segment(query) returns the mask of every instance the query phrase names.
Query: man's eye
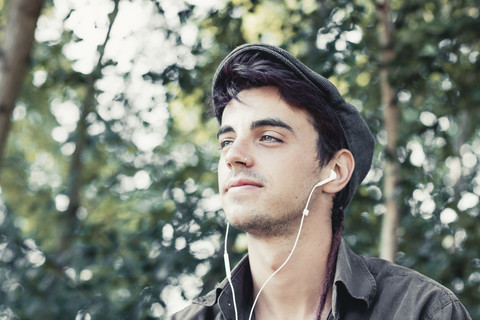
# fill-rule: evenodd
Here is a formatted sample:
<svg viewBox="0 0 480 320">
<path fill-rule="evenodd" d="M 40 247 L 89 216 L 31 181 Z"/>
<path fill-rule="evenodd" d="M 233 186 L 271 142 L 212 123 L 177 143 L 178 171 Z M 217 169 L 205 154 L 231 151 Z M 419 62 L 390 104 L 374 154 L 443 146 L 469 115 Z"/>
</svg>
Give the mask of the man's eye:
<svg viewBox="0 0 480 320">
<path fill-rule="evenodd" d="M 283 141 L 279 139 L 269 135 L 263 135 L 260 139 L 260 141 L 272 143 L 270 142 L 281 142 L 279 143 L 283 142 Z"/>
<path fill-rule="evenodd" d="M 219 145 L 221 150 L 233 143 L 233 140 L 230 140 L 226 139 L 221 141 L 220 141 Z"/>
</svg>

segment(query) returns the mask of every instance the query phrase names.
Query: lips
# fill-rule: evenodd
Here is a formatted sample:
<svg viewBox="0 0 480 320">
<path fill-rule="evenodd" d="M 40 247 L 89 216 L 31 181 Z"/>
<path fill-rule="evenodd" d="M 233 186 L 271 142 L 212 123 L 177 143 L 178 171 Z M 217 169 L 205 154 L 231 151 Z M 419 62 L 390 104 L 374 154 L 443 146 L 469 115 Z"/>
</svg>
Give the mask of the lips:
<svg viewBox="0 0 480 320">
<path fill-rule="evenodd" d="M 236 190 L 252 188 L 260 188 L 264 186 L 260 183 L 253 180 L 247 179 L 237 179 L 231 181 L 227 184 L 226 191 Z"/>
</svg>

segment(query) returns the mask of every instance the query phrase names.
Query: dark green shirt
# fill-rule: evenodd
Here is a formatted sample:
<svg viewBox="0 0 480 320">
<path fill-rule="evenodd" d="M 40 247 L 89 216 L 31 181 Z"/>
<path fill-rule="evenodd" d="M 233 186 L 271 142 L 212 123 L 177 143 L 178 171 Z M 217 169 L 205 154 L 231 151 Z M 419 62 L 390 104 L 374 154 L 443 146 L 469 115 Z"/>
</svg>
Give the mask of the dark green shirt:
<svg viewBox="0 0 480 320">
<path fill-rule="evenodd" d="M 356 255 L 343 240 L 339 248 L 332 300 L 332 311 L 328 319 L 359 320 L 365 319 L 380 320 L 410 320 L 425 319 L 446 320 L 471 319 L 465 308 L 451 291 L 433 280 L 413 270 L 393 264 L 384 260 Z M 235 319 L 231 288 L 225 279 L 210 293 L 193 301 L 192 305 L 170 317 L 171 320 L 210 319 Z M 252 280 L 247 256 L 235 267 L 232 273 L 232 277 L 240 319 L 248 319 L 252 302 Z"/>
</svg>

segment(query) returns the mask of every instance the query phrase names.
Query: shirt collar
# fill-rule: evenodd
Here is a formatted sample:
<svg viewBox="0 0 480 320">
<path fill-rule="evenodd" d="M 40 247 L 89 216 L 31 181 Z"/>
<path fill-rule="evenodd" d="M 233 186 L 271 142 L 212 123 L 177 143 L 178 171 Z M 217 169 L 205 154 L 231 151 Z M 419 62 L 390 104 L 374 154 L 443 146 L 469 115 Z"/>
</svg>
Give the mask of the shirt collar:
<svg viewBox="0 0 480 320">
<path fill-rule="evenodd" d="M 364 301 L 366 309 L 370 306 L 376 294 L 377 288 L 376 282 L 373 276 L 362 257 L 358 255 L 351 250 L 343 239 L 339 247 L 337 261 L 332 300 L 332 309 L 335 319 L 338 319 L 340 312 L 346 305 L 341 303 L 347 293 L 353 299 Z M 235 296 L 239 312 L 246 313 L 243 318 L 248 318 L 248 314 L 252 303 L 252 291 L 253 286 L 248 256 L 245 256 L 236 266 L 232 271 L 232 282 L 235 288 Z M 226 319 L 235 318 L 234 312 L 232 290 L 226 278 L 216 287 L 217 288 L 201 298 L 196 299 L 196 303 L 206 306 L 213 306 L 217 301 L 221 311 Z"/>
<path fill-rule="evenodd" d="M 253 303 L 252 298 L 253 286 L 248 256 L 244 256 L 231 272 L 232 282 L 235 288 L 235 297 L 239 313 L 245 313 L 244 318 L 248 318 L 251 304 Z M 204 306 L 213 307 L 218 301 L 218 305 L 225 319 L 235 319 L 235 313 L 233 305 L 233 296 L 232 291 L 227 279 L 225 279 L 216 286 L 215 290 L 213 290 L 206 295 L 195 299 L 194 302 Z"/>
<path fill-rule="evenodd" d="M 252 297 L 253 285 L 249 262 L 248 256 L 245 256 L 236 266 L 231 272 L 232 282 L 235 289 L 235 299 L 240 318 L 248 318 L 251 304 L 253 303 Z M 220 285 L 223 289 L 218 296 L 218 303 L 221 311 L 224 315 L 226 319 L 235 319 L 235 313 L 233 303 L 233 298 L 232 291 L 227 279 L 224 279 Z"/>
<path fill-rule="evenodd" d="M 339 299 L 344 293 L 348 293 L 349 296 L 355 299 L 364 301 L 367 309 L 371 304 L 376 294 L 377 288 L 376 282 L 373 276 L 362 257 L 352 251 L 342 238 L 338 253 L 335 277 L 334 280 L 334 287 L 332 299 L 332 309 L 336 319 L 342 308 L 342 304 Z"/>
</svg>

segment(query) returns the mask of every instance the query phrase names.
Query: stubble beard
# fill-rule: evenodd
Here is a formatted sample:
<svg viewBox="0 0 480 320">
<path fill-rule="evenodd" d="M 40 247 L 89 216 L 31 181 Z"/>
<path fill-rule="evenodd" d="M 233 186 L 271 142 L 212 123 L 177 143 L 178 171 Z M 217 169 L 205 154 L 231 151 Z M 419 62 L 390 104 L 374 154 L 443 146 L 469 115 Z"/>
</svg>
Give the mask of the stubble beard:
<svg viewBox="0 0 480 320">
<path fill-rule="evenodd" d="M 223 204 L 224 210 L 231 225 L 236 228 L 254 237 L 259 238 L 288 237 L 296 235 L 301 222 L 304 206 L 307 200 L 308 190 L 305 190 L 305 198 L 301 202 L 299 198 L 282 199 L 281 197 L 276 199 L 277 201 L 273 206 L 265 204 L 253 207 L 243 206 L 240 208 L 234 206 L 230 208 L 231 212 L 227 209 L 225 201 Z M 250 172 L 244 173 L 248 177 L 252 177 L 266 185 L 266 180 L 262 177 Z M 319 172 L 315 169 L 311 176 L 318 176 Z"/>
<path fill-rule="evenodd" d="M 302 211 L 297 208 L 281 212 L 279 211 L 268 214 L 254 210 L 239 214 L 245 216 L 242 218 L 234 219 L 231 223 L 234 227 L 254 237 L 261 238 L 284 237 L 288 237 L 297 232 L 300 223 Z"/>
</svg>

